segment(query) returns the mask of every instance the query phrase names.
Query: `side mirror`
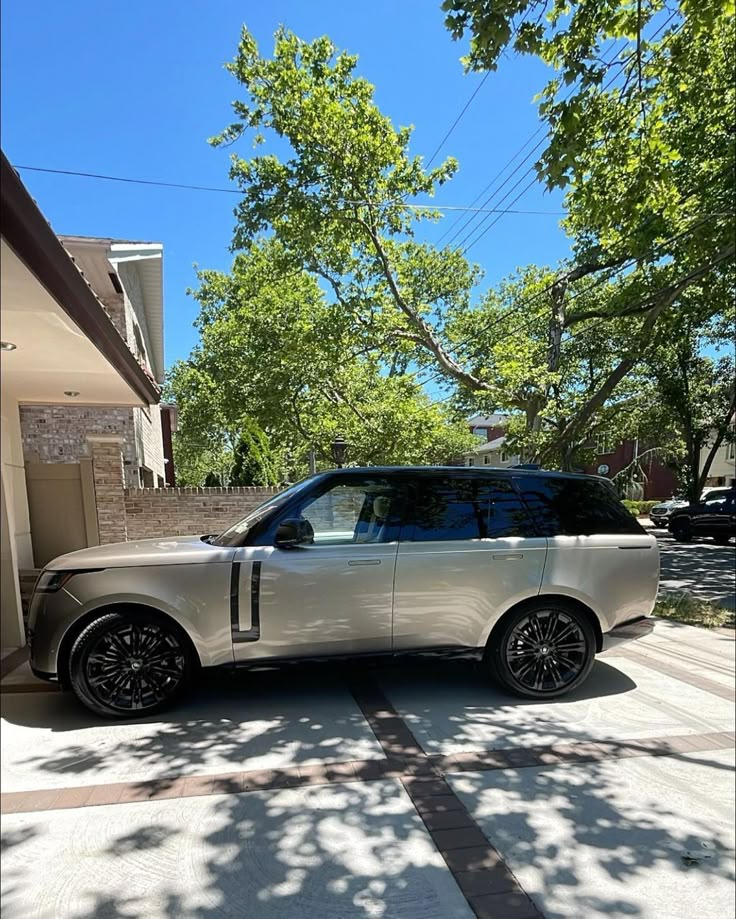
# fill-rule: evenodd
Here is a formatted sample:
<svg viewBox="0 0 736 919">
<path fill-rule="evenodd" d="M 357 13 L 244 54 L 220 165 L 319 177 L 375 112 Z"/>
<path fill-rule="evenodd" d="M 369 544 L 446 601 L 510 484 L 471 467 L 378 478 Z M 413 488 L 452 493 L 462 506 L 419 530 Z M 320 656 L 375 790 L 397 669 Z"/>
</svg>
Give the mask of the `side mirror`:
<svg viewBox="0 0 736 919">
<path fill-rule="evenodd" d="M 309 521 L 303 518 L 288 518 L 281 522 L 277 530 L 275 537 L 275 546 L 284 549 L 290 549 L 303 545 L 312 544 L 314 537 L 314 532 L 312 526 Z"/>
</svg>

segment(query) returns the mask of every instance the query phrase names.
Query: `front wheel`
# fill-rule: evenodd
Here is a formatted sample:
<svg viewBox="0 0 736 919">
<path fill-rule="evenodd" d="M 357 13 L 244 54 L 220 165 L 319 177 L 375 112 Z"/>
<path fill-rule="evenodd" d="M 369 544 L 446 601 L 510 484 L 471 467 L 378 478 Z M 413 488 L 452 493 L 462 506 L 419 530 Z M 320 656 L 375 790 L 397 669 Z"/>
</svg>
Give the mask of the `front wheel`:
<svg viewBox="0 0 736 919">
<path fill-rule="evenodd" d="M 185 637 L 175 625 L 153 612 L 122 611 L 106 613 L 88 625 L 76 639 L 70 653 L 69 670 L 72 688 L 82 703 L 97 714 L 116 717 L 130 717 L 153 714 L 168 706 L 180 695 L 190 681 L 194 666 L 193 656 Z"/>
<path fill-rule="evenodd" d="M 679 519 L 671 522 L 671 532 L 674 539 L 680 542 L 690 542 L 692 538 L 692 534 L 690 522 L 686 519 Z"/>
<path fill-rule="evenodd" d="M 586 679 L 594 662 L 596 642 L 593 629 L 587 617 L 575 607 L 564 603 L 538 601 L 511 613 L 501 624 L 493 635 L 485 656 L 485 661 L 491 675 L 500 685 L 516 694 L 527 698 L 541 700 L 560 696 L 574 689 Z"/>
</svg>

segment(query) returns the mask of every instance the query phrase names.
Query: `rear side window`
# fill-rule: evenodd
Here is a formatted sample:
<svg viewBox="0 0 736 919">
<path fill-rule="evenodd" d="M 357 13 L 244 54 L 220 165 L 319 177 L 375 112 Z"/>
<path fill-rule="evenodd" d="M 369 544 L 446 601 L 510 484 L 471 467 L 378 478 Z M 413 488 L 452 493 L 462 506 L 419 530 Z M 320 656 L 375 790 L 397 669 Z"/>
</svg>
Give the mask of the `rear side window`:
<svg viewBox="0 0 736 919">
<path fill-rule="evenodd" d="M 530 511 L 539 535 L 550 537 L 558 535 L 637 534 L 644 532 L 637 520 L 622 504 L 612 486 L 590 479 L 572 479 L 529 476 L 518 476 L 516 483 Z"/>
<path fill-rule="evenodd" d="M 473 477 L 464 478 L 450 476 L 428 479 L 422 482 L 415 505 L 412 541 L 464 540 L 529 535 L 525 511 L 510 481 L 501 479 L 496 480 Z"/>
</svg>

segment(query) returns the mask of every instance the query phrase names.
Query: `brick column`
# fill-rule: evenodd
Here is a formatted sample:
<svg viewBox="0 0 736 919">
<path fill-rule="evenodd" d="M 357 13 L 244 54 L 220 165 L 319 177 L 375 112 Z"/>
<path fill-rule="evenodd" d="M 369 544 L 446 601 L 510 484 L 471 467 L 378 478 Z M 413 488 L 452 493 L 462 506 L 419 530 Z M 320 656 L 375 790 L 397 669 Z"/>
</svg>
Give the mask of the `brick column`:
<svg viewBox="0 0 736 919">
<path fill-rule="evenodd" d="M 127 526 L 124 493 L 124 472 L 122 452 L 123 437 L 116 435 L 108 436 L 89 436 L 87 440 L 92 460 L 99 543 L 106 544 L 127 541 Z"/>
</svg>

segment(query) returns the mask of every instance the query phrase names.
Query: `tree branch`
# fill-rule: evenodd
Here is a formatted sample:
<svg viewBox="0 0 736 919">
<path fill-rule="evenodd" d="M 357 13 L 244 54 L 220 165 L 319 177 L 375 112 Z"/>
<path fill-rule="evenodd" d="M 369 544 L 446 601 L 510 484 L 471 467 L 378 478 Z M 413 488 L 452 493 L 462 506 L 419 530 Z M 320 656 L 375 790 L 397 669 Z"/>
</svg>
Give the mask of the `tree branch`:
<svg viewBox="0 0 736 919">
<path fill-rule="evenodd" d="M 715 258 L 693 270 L 688 275 L 658 292 L 655 297 L 649 299 L 656 304 L 651 308 L 633 347 L 608 376 L 597 392 L 592 395 L 575 416 L 566 426 L 554 443 L 548 446 L 542 455 L 548 457 L 561 450 L 586 426 L 593 415 L 611 395 L 622 379 L 633 369 L 640 357 L 639 346 L 641 342 L 647 341 L 657 320 L 663 311 L 672 304 L 683 290 L 707 274 L 718 264 L 736 252 L 736 244 L 731 243 L 721 249 Z"/>
<path fill-rule="evenodd" d="M 491 385 L 469 372 L 464 370 L 445 349 L 435 335 L 430 325 L 404 298 L 393 275 L 388 257 L 374 228 L 360 220 L 372 243 L 393 300 L 400 310 L 417 330 L 415 341 L 433 354 L 441 367 L 456 380 L 471 389 L 477 391 L 490 391 Z"/>
</svg>

